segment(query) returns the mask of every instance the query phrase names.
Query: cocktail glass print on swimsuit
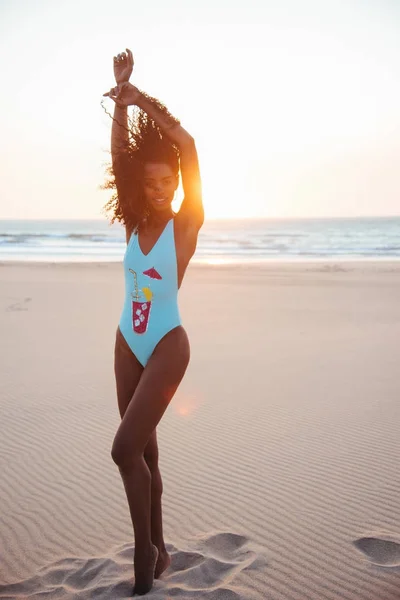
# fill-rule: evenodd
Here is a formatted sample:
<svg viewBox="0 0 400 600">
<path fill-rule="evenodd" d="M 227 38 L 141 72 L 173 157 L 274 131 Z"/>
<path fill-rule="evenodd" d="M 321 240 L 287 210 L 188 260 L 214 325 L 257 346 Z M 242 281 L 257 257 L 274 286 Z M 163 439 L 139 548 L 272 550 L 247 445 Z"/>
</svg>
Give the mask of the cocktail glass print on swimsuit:
<svg viewBox="0 0 400 600">
<path fill-rule="evenodd" d="M 144 334 L 147 330 L 150 316 L 153 294 L 152 290 L 148 287 L 139 288 L 137 280 L 137 274 L 134 270 L 130 269 L 128 270 L 134 275 L 134 291 L 131 295 L 132 299 L 132 321 L 133 331 L 138 334 Z M 154 268 L 152 268 L 142 273 L 152 279 L 163 279 Z"/>
</svg>

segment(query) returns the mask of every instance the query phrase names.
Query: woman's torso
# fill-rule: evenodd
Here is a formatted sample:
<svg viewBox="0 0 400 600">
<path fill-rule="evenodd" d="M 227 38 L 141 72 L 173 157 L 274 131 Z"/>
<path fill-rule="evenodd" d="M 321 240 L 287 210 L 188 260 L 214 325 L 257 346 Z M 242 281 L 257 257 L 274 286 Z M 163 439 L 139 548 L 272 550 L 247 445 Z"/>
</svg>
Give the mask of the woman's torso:
<svg viewBox="0 0 400 600">
<path fill-rule="evenodd" d="M 119 328 L 133 353 L 142 365 L 146 365 L 155 348 L 168 332 L 181 326 L 181 319 L 178 304 L 178 292 L 188 261 L 181 260 L 187 255 L 187 246 L 182 249 L 182 237 L 176 242 L 176 224 L 175 219 L 171 217 L 164 225 L 161 231 L 151 231 L 151 235 L 143 236 L 136 232 L 130 235 L 124 256 L 123 263 L 125 282 L 125 298 L 119 322 Z"/>
</svg>

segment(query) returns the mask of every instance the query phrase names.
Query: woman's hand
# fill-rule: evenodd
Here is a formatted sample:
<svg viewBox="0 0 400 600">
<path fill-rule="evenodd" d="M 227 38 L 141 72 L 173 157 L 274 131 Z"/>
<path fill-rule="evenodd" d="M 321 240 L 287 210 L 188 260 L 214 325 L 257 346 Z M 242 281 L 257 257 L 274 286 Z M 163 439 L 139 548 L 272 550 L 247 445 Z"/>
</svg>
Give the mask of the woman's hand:
<svg viewBox="0 0 400 600">
<path fill-rule="evenodd" d="M 111 98 L 119 107 L 126 107 L 132 105 L 136 105 L 139 99 L 140 95 L 140 91 L 134 86 L 128 82 L 123 82 L 114 88 L 113 88 L 108 92 L 104 93 L 103 96 L 107 96 Z"/>
<path fill-rule="evenodd" d="M 113 66 L 115 79 L 117 84 L 118 85 L 124 82 L 128 82 L 133 70 L 134 62 L 132 53 L 127 47 L 125 52 L 121 53 L 114 57 L 114 61 Z"/>
</svg>

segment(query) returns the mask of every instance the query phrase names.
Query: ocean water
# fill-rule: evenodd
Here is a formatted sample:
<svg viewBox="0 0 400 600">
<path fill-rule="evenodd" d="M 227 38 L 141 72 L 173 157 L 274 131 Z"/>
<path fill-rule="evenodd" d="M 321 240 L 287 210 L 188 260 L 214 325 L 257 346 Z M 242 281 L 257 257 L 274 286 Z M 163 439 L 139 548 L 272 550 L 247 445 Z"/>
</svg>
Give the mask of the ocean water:
<svg viewBox="0 0 400 600">
<path fill-rule="evenodd" d="M 400 221 L 400 217 L 364 218 L 290 219 L 226 220 L 206 221 L 200 233 L 194 261 L 214 264 L 273 261 L 324 260 L 328 259 L 341 260 L 389 260 L 400 260 Z M 0 220 L 0 261 L 22 261 L 54 262 L 121 261 L 126 247 L 124 228 L 117 223 L 111 226 L 104 220 Z"/>
</svg>

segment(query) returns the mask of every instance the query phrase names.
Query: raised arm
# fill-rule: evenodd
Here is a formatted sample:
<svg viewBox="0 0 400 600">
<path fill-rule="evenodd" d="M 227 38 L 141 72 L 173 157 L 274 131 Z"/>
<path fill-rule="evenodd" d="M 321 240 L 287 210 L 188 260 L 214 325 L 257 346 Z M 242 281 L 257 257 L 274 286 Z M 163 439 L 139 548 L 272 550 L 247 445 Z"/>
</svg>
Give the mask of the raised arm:
<svg viewBox="0 0 400 600">
<path fill-rule="evenodd" d="M 126 148 L 129 141 L 127 106 L 122 105 L 118 102 L 115 102 L 114 117 L 112 128 L 111 143 L 111 150 L 113 162 L 118 153 Z M 128 81 L 132 73 L 134 63 L 132 54 L 130 50 L 126 48 L 126 52 L 119 54 L 113 58 L 113 67 L 115 80 L 118 86 Z"/>
<path fill-rule="evenodd" d="M 128 121 L 127 107 L 123 107 L 116 104 L 114 110 L 114 116 L 111 135 L 111 148 L 112 160 L 114 164 L 114 160 L 121 151 L 125 150 L 129 142 Z"/>
<path fill-rule="evenodd" d="M 200 229 L 204 221 L 204 214 L 198 157 L 194 139 L 179 123 L 168 120 L 159 109 L 156 105 L 138 90 L 136 104 L 151 117 L 170 140 L 178 146 L 180 153 L 180 164 L 184 197 L 180 210 L 178 214 L 179 219 L 187 221 L 188 227 L 192 225 Z"/>
<path fill-rule="evenodd" d="M 114 116 L 111 135 L 111 148 L 112 164 L 118 196 L 125 204 L 130 202 L 130 198 L 132 191 L 132 184 L 129 177 L 128 155 L 126 150 L 129 140 L 127 107 L 120 106 L 116 104 L 114 111 Z M 130 228 L 126 227 L 125 229 L 127 244 L 131 234 Z"/>
<path fill-rule="evenodd" d="M 127 151 L 129 142 L 128 111 L 127 107 L 117 102 L 115 104 L 111 135 L 111 148 L 112 164 L 118 196 L 125 199 L 124 204 L 129 204 L 132 191 L 132 183 L 129 177 L 129 169 Z M 133 68 L 134 63 L 132 54 L 127 48 L 126 51 L 113 57 L 113 67 L 115 79 L 118 86 L 125 82 L 129 81 Z M 128 226 L 126 229 L 126 238 L 128 243 L 131 232 Z"/>
</svg>

